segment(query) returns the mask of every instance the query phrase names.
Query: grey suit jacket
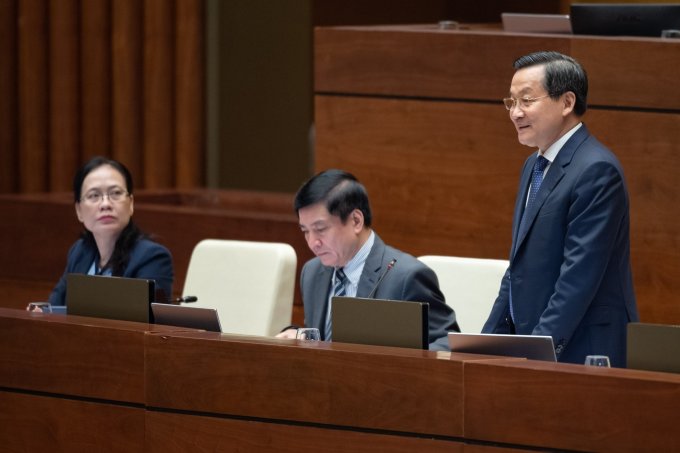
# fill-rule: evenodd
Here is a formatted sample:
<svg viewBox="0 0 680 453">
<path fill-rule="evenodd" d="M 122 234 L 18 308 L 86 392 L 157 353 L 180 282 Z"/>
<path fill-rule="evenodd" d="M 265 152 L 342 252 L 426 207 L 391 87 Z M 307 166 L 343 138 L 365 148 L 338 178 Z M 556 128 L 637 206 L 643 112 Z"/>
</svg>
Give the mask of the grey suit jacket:
<svg viewBox="0 0 680 453">
<path fill-rule="evenodd" d="M 625 366 L 626 323 L 638 320 L 630 263 L 629 214 L 629 200 L 622 168 L 614 155 L 593 137 L 583 125 L 565 144 L 548 170 L 531 210 L 527 212 L 525 222 L 520 225 L 530 178 L 536 155 L 530 156 L 525 163 L 519 185 L 513 221 L 513 237 L 509 267 L 502 281 L 499 295 L 482 332 L 508 333 L 512 325 L 509 318 L 509 302 L 511 296 L 514 314 L 514 329 L 517 334 L 551 335 L 554 339 L 558 360 L 582 364 L 587 354 L 609 355 L 613 366 Z"/>
<path fill-rule="evenodd" d="M 430 350 L 448 350 L 447 331 L 459 331 L 454 312 L 445 302 L 434 271 L 412 256 L 386 245 L 376 233 L 374 244 L 367 258 L 358 284 L 357 297 L 368 297 L 373 290 L 389 262 L 393 259 L 397 260 L 394 266 L 378 286 L 374 294 L 374 298 L 395 300 L 429 302 L 429 334 Z M 305 314 L 305 326 L 319 328 L 323 339 L 325 333 L 325 318 L 333 271 L 332 267 L 323 266 L 317 257 L 306 263 L 302 269 L 300 282 Z"/>
</svg>

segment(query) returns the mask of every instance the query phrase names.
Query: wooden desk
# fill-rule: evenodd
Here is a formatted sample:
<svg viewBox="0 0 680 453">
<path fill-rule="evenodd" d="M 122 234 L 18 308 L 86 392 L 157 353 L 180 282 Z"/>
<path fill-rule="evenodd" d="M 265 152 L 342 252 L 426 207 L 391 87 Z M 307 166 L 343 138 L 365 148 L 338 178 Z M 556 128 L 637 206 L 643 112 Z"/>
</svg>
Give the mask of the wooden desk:
<svg viewBox="0 0 680 453">
<path fill-rule="evenodd" d="M 0 308 L 0 442 L 2 451 L 97 451 L 130 452 L 141 451 L 144 443 L 145 409 L 144 367 L 144 336 L 149 329 L 170 332 L 173 328 L 128 322 L 58 315 L 34 314 L 21 310 Z"/>
<path fill-rule="evenodd" d="M 589 110 L 583 118 L 589 129 L 620 158 L 626 175 L 631 201 L 631 255 L 635 287 L 642 321 L 658 323 L 680 324 L 680 306 L 675 286 L 680 277 L 680 224 L 676 210 L 680 203 L 680 189 L 676 183 L 680 170 L 680 89 L 674 62 L 680 61 L 680 41 L 651 38 L 623 38 L 506 33 L 486 30 L 437 30 L 435 26 L 336 27 L 315 29 L 315 169 L 342 168 L 352 172 L 366 185 L 372 202 L 375 228 L 385 241 L 414 255 L 434 254 L 507 259 L 511 242 L 511 220 L 521 165 L 532 150 L 519 144 L 501 99 L 507 95 L 513 73 L 512 62 L 521 55 L 543 49 L 558 50 L 579 59 L 589 74 Z"/>
<path fill-rule="evenodd" d="M 456 354 L 334 343 L 309 343 L 165 328 L 143 324 L 54 315 L 38 315 L 0 308 L 0 437 L 10 451 L 139 451 L 162 452 L 205 451 L 351 451 L 518 452 L 538 448 L 601 451 L 679 450 L 680 436 L 674 431 L 680 402 L 680 375 L 619 369 L 603 369 L 509 358 Z"/>
</svg>

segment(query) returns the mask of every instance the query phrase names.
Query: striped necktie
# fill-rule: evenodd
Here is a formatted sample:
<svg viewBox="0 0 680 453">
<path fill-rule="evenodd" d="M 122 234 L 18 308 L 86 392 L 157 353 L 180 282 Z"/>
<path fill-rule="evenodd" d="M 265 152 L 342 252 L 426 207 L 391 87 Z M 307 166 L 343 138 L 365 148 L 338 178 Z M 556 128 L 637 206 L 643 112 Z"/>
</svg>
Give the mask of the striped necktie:
<svg viewBox="0 0 680 453">
<path fill-rule="evenodd" d="M 545 157 L 539 155 L 537 158 L 533 168 L 531 184 L 527 205 L 525 209 L 525 213 L 531 205 L 532 206 L 535 200 L 543 179 L 544 171 L 549 162 Z"/>
<path fill-rule="evenodd" d="M 335 283 L 333 287 L 333 297 L 340 297 L 346 295 L 346 288 L 347 276 L 340 267 L 335 270 Z M 331 340 L 332 334 L 331 302 L 329 300 L 326 320 L 325 333 L 325 340 L 327 341 Z"/>
</svg>

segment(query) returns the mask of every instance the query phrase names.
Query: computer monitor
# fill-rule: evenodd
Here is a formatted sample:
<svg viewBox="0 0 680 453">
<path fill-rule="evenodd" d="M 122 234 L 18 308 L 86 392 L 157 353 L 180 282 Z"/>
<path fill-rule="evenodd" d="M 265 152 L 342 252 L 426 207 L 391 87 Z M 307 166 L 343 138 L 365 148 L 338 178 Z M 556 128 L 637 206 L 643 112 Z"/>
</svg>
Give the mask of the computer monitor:
<svg viewBox="0 0 680 453">
<path fill-rule="evenodd" d="M 575 3 L 571 5 L 570 14 L 573 34 L 631 36 L 647 36 L 660 37 L 663 30 L 680 30 L 680 4 L 640 3 L 617 4 L 607 3 Z"/>
<path fill-rule="evenodd" d="M 429 304 L 424 302 L 402 301 L 352 297 L 333 297 L 331 306 L 332 316 L 332 340 L 338 342 L 423 349 L 428 349 L 429 324 L 428 320 Z"/>
<path fill-rule="evenodd" d="M 634 369 L 680 373 L 680 325 L 669 325 L 642 323 L 629 323 L 627 327 L 627 368 Z"/>
<path fill-rule="evenodd" d="M 552 336 L 529 335 L 493 334 L 449 332 L 448 338 L 451 351 L 455 352 L 501 356 L 520 357 L 530 359 L 556 362 L 556 356 Z"/>
<path fill-rule="evenodd" d="M 560 14 L 541 14 L 519 13 L 511 13 L 502 13 L 501 17 L 504 31 L 526 33 L 547 33 L 572 34 L 570 19 L 568 15 Z"/>
<path fill-rule="evenodd" d="M 150 310 L 150 304 L 155 295 L 155 284 L 153 280 L 78 274 L 67 274 L 66 297 L 67 314 L 121 320 L 134 321 L 147 323 L 153 320 Z"/>
</svg>

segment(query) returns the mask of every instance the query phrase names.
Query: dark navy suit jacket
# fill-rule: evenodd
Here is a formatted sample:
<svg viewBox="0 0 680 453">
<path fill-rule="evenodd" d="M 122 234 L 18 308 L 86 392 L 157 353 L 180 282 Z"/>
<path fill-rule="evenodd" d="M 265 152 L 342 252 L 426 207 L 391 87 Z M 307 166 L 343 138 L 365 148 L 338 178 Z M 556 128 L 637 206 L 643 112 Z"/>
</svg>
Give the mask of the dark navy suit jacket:
<svg viewBox="0 0 680 453">
<path fill-rule="evenodd" d="M 172 296 L 172 286 L 174 277 L 171 253 L 163 246 L 148 239 L 140 239 L 131 251 L 130 258 L 122 277 L 151 279 L 155 281 L 157 293 L 160 288 L 168 299 Z M 65 305 L 66 285 L 66 275 L 70 273 L 87 274 L 97 254 L 96 248 L 87 247 L 81 238 L 71 248 L 68 253 L 66 269 L 49 298 L 49 302 L 53 305 Z"/>
<path fill-rule="evenodd" d="M 430 268 L 412 256 L 387 245 L 376 234 L 374 243 L 366 260 L 357 289 L 357 297 L 368 297 L 391 260 L 397 260 L 394 266 L 379 284 L 373 297 L 379 299 L 425 302 L 429 303 L 429 337 L 430 349 L 439 350 L 448 350 L 447 331 L 459 331 L 453 310 L 446 304 L 435 274 Z M 317 257 L 306 263 L 302 269 L 300 282 L 305 314 L 305 326 L 318 328 L 323 339 L 325 335 L 325 320 L 333 271 L 333 267 L 324 267 Z"/>
<path fill-rule="evenodd" d="M 587 354 L 608 354 L 613 366 L 625 367 L 626 323 L 638 320 L 630 263 L 629 218 L 629 199 L 622 169 L 616 157 L 590 134 L 583 124 L 561 149 L 545 176 L 534 203 L 520 229 L 530 177 L 537 154 L 530 156 L 525 162 L 518 191 L 513 221 L 513 236 L 509 267 L 502 281 L 498 297 L 482 332 L 489 333 L 510 333 L 509 297 L 512 296 L 515 334 L 551 335 L 559 361 L 583 364 Z"/>
</svg>

